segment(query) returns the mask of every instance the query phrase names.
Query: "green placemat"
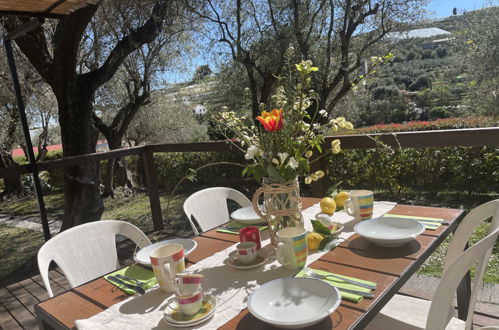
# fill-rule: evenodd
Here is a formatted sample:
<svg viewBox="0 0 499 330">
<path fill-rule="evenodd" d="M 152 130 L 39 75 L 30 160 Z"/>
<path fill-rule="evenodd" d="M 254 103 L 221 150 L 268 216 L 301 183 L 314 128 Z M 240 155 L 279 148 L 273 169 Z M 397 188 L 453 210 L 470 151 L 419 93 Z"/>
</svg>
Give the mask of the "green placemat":
<svg viewBox="0 0 499 330">
<path fill-rule="evenodd" d="M 444 220 L 440 218 L 424 217 L 416 216 L 412 216 L 393 214 L 385 214 L 384 217 L 395 217 L 411 219 L 415 220 L 424 225 L 426 229 L 431 230 L 435 230 L 439 228 L 442 224 L 437 222 L 425 221 L 426 220 L 444 221 Z"/>
<path fill-rule="evenodd" d="M 239 234 L 239 230 L 243 228 L 252 226 L 257 227 L 260 231 L 260 232 L 268 228 L 268 226 L 264 225 L 246 225 L 236 221 L 233 221 L 228 223 L 223 227 L 217 229 L 217 233 L 218 232 L 233 234 L 237 235 Z"/>
<path fill-rule="evenodd" d="M 364 297 L 352 293 L 346 292 L 341 291 L 341 288 L 349 289 L 368 293 L 372 293 L 370 289 L 361 287 L 331 277 L 332 278 L 324 279 L 324 281 L 328 282 L 339 289 L 342 298 L 358 303 L 362 301 Z M 377 283 L 356 278 L 338 274 L 333 273 L 325 271 L 314 269 L 308 268 L 320 275 L 328 275 L 333 274 L 339 276 L 357 281 L 363 283 L 373 285 L 377 285 Z M 306 277 L 304 270 L 302 270 L 294 277 Z"/>
<path fill-rule="evenodd" d="M 112 279 L 109 279 L 110 276 L 114 276 L 118 274 L 122 275 L 133 280 L 132 281 L 123 281 L 132 285 L 137 285 L 137 281 L 140 283 L 141 287 L 146 290 L 156 285 L 157 281 L 152 271 L 145 268 L 139 265 L 135 264 L 121 269 L 114 272 L 103 277 L 106 278 L 105 279 L 122 290 L 124 292 L 131 295 L 138 293 L 136 291 L 129 288 L 125 287 L 119 283 L 114 282 Z"/>
</svg>

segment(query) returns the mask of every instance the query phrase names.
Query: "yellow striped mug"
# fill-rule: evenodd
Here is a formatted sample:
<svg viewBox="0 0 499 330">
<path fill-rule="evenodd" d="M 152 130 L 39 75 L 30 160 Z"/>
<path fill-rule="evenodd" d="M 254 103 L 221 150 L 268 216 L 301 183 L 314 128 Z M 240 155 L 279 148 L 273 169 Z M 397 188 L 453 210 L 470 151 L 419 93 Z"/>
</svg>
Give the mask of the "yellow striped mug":
<svg viewBox="0 0 499 330">
<path fill-rule="evenodd" d="M 290 270 L 295 270 L 304 269 L 308 252 L 307 247 L 306 229 L 299 227 L 287 227 L 277 231 L 276 236 L 278 244 L 276 252 L 277 260 L 286 268 Z"/>
<path fill-rule="evenodd" d="M 364 220 L 372 218 L 373 210 L 373 205 L 374 201 L 373 196 L 373 192 L 369 190 L 355 190 L 350 192 L 349 197 L 345 202 L 344 208 L 346 213 L 354 217 L 356 221 Z"/>
</svg>

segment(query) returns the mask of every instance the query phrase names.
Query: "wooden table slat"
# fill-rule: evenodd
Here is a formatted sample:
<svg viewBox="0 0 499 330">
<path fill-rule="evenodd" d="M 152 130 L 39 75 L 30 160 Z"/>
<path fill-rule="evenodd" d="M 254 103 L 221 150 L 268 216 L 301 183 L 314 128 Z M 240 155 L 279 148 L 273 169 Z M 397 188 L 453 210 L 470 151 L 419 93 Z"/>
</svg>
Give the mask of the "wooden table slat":
<svg viewBox="0 0 499 330">
<path fill-rule="evenodd" d="M 103 309 L 86 299 L 71 291 L 65 293 L 58 296 L 57 299 L 50 299 L 35 306 L 38 309 L 43 313 L 51 315 L 58 315 L 57 322 L 70 329 L 74 327 L 76 320 L 88 318 L 104 310 Z"/>
<path fill-rule="evenodd" d="M 389 256 L 376 254 L 376 252 L 372 252 L 368 250 L 353 250 L 342 248 L 336 248 L 331 251 L 323 255 L 319 260 L 364 269 L 396 276 L 402 273 L 413 261 L 413 260 L 405 258 L 390 258 Z"/>
<path fill-rule="evenodd" d="M 378 246 L 366 240 L 357 234 L 353 234 L 349 239 L 342 242 L 338 247 L 340 248 L 353 249 L 373 258 L 404 258 L 415 259 L 419 258 L 422 254 L 434 241 L 437 238 L 433 236 L 420 236 L 416 239 L 406 244 L 402 247 L 387 248 Z"/>
</svg>

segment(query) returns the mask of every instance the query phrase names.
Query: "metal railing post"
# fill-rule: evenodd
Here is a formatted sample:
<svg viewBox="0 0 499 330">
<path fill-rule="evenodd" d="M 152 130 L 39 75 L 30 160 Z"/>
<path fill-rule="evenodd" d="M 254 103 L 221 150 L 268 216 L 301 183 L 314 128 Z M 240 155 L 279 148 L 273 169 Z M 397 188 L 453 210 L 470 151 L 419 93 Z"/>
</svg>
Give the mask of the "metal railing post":
<svg viewBox="0 0 499 330">
<path fill-rule="evenodd" d="M 15 93 L 20 115 L 21 122 L 27 150 L 27 154 L 29 162 L 29 169 L 32 175 L 35 193 L 38 203 L 40 216 L 45 240 L 48 241 L 51 237 L 41 186 L 38 174 L 38 170 L 34 154 L 27 120 L 25 112 L 25 107 L 20 87 L 12 46 L 12 42 L 10 38 L 3 38 L 4 45 L 14 87 Z"/>
</svg>

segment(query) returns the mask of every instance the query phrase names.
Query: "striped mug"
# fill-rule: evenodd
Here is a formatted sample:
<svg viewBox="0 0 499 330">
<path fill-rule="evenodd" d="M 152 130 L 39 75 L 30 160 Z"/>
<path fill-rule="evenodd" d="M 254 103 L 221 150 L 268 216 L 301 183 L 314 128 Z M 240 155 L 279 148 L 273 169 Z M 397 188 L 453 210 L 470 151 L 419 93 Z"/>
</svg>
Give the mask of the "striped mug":
<svg viewBox="0 0 499 330">
<path fill-rule="evenodd" d="M 175 277 L 177 273 L 181 273 L 185 271 L 184 250 L 182 244 L 168 244 L 157 248 L 150 253 L 150 258 L 153 271 L 161 290 L 166 293 L 170 293 L 175 292 L 176 287 L 175 282 Z"/>
<path fill-rule="evenodd" d="M 276 253 L 277 259 L 286 269 L 295 270 L 303 269 L 305 265 L 308 252 L 307 248 L 306 229 L 299 227 L 287 227 L 277 231 L 276 238 L 278 243 Z"/>
<path fill-rule="evenodd" d="M 373 192 L 369 190 L 355 190 L 350 192 L 349 197 L 345 202 L 344 208 L 346 213 L 354 217 L 356 221 L 364 220 L 372 218 L 373 210 L 373 205 L 374 201 L 373 196 Z"/>
</svg>

